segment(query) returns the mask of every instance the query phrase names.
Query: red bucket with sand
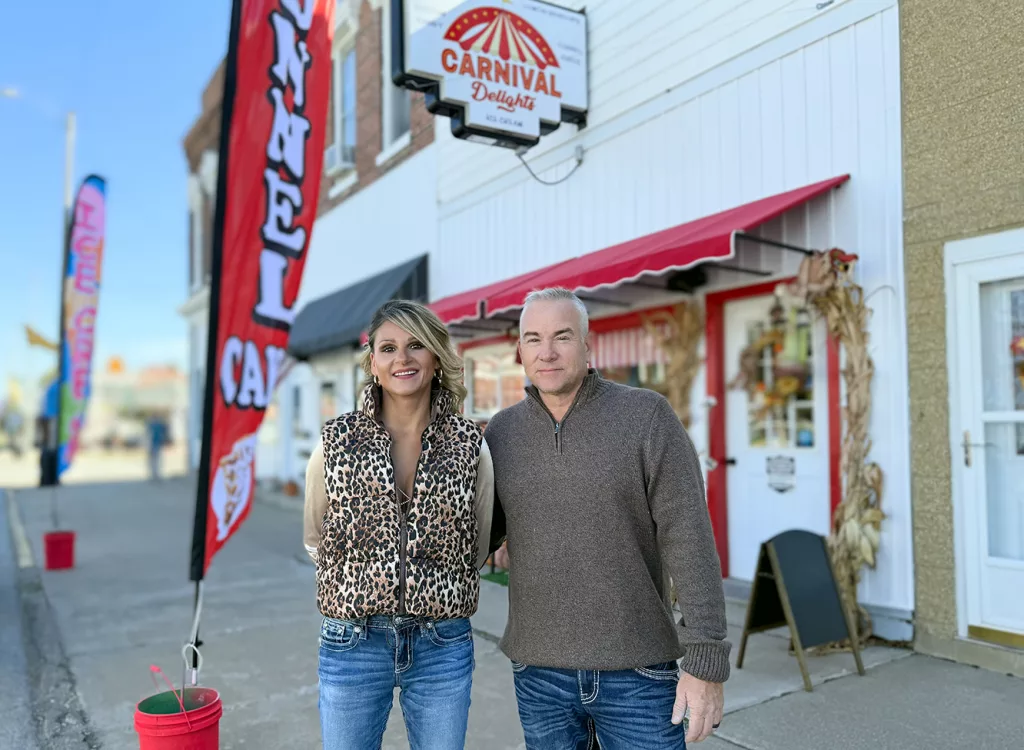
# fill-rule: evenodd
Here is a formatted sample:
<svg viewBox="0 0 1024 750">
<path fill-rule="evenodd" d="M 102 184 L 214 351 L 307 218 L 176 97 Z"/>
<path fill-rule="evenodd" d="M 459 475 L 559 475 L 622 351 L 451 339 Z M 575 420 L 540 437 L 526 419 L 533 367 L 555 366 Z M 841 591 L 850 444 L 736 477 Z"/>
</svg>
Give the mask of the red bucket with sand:
<svg viewBox="0 0 1024 750">
<path fill-rule="evenodd" d="M 171 690 L 156 694 L 139 702 L 136 707 L 134 723 L 140 742 L 140 750 L 219 750 L 219 723 L 222 713 L 222 703 L 217 690 L 201 687 L 193 687 L 180 690 Z"/>
</svg>

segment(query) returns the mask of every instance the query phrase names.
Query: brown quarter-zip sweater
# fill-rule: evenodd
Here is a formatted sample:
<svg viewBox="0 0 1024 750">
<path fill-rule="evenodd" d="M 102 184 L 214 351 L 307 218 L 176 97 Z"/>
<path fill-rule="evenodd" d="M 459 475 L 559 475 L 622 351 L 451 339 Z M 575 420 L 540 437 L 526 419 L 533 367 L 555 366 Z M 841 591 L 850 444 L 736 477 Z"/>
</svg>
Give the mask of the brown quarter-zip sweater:
<svg viewBox="0 0 1024 750">
<path fill-rule="evenodd" d="M 511 660 L 529 665 L 555 668 L 616 670 L 643 667 L 680 658 L 683 670 L 707 682 L 725 682 L 730 671 L 721 570 L 710 523 L 699 460 L 692 443 L 666 399 L 653 391 L 623 386 L 604 380 L 592 369 L 561 423 L 556 422 L 533 387 L 527 388 L 528 398 L 494 416 L 484 433 L 492 454 L 497 500 L 492 548 L 506 531 L 510 562 L 509 619 L 500 647 Z M 682 617 L 678 625 L 673 620 L 666 574 L 671 575 L 677 590 Z"/>
</svg>

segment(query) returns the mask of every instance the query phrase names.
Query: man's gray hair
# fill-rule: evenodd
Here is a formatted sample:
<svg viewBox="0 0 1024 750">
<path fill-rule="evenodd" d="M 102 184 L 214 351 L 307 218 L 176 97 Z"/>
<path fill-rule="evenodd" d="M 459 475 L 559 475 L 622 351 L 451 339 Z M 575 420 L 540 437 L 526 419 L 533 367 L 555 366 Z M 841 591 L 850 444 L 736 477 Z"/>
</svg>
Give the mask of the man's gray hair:
<svg viewBox="0 0 1024 750">
<path fill-rule="evenodd" d="M 581 330 L 580 337 L 586 337 L 589 331 L 589 315 L 585 305 L 576 294 L 566 288 L 558 287 L 551 287 L 530 292 L 525 299 L 520 317 L 520 332 L 522 328 L 522 320 L 527 308 L 531 303 L 539 301 L 570 301 L 579 313 Z"/>
</svg>

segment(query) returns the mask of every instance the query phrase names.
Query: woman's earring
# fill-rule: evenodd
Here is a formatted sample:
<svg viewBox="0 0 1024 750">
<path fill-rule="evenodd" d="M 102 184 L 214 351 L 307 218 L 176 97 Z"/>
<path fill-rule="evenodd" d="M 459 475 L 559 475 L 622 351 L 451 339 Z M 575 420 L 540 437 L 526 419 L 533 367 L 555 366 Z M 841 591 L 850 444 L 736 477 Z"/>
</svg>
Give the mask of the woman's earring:
<svg viewBox="0 0 1024 750">
<path fill-rule="evenodd" d="M 379 376 L 375 375 L 373 377 L 373 384 L 379 387 L 380 386 L 380 382 L 378 377 Z"/>
<path fill-rule="evenodd" d="M 443 381 L 443 370 L 439 367 L 436 372 L 436 376 L 439 382 Z"/>
</svg>

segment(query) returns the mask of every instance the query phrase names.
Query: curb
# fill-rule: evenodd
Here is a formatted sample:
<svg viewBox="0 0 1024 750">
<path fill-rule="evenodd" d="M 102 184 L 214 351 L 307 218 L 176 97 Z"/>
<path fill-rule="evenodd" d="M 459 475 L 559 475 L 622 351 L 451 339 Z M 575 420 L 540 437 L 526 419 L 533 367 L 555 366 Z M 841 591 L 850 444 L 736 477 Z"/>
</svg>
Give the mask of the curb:
<svg viewBox="0 0 1024 750">
<path fill-rule="evenodd" d="M 23 646 L 29 681 L 32 719 L 39 745 L 50 750 L 98 750 L 103 746 L 88 721 L 54 613 L 46 594 L 40 570 L 33 559 L 20 518 L 20 514 L 14 494 L 8 489 L 5 493 L 8 517 L 11 521 L 10 536 L 18 557 L 17 592 L 21 607 Z"/>
</svg>

